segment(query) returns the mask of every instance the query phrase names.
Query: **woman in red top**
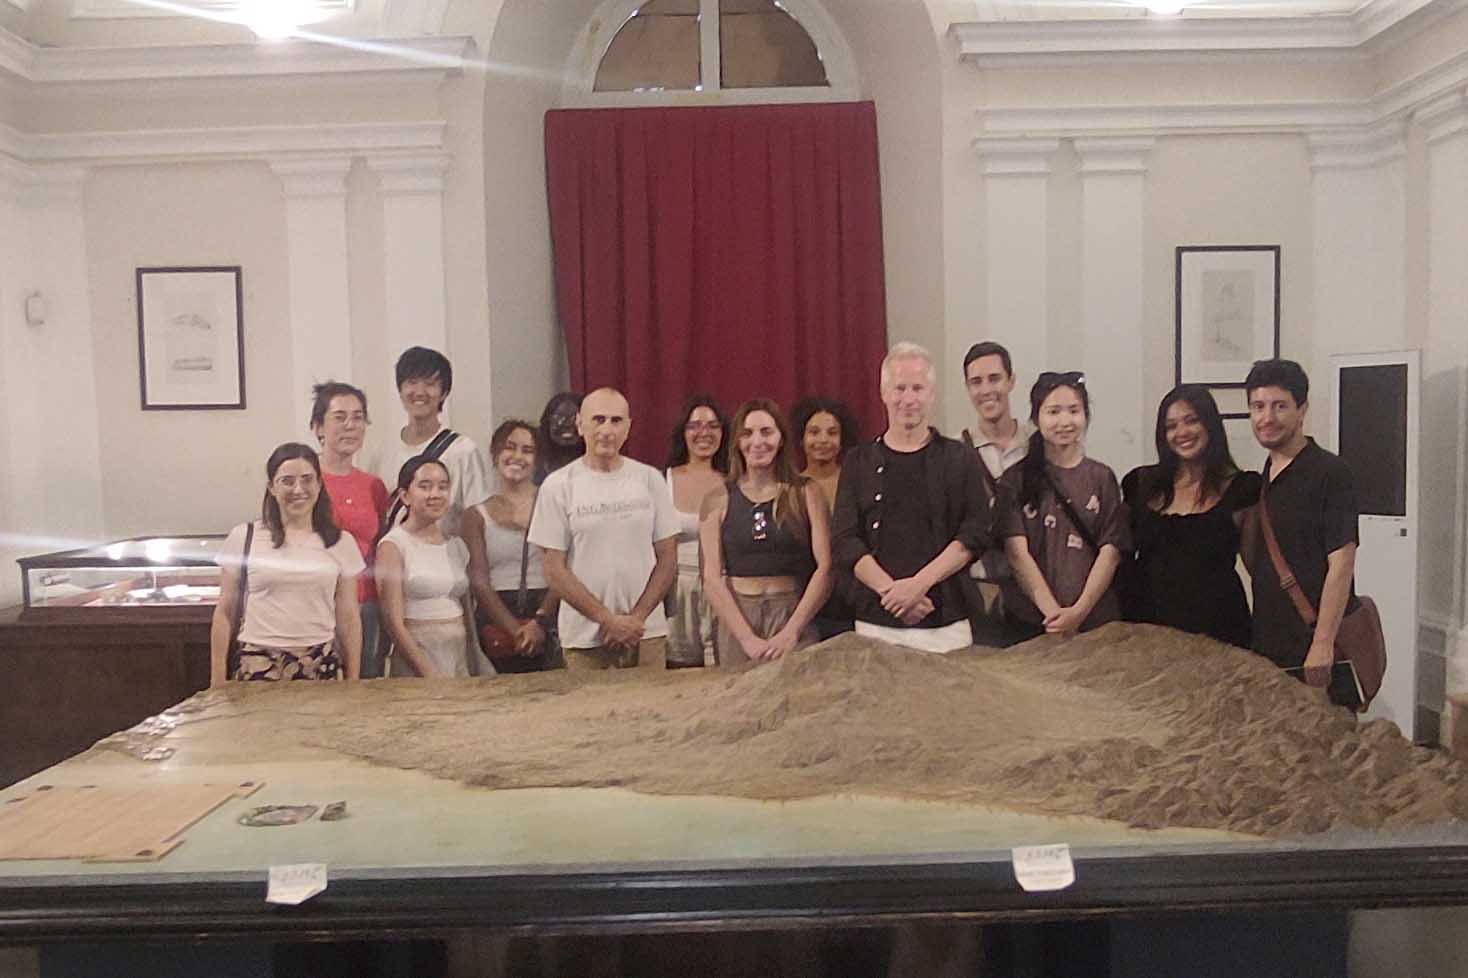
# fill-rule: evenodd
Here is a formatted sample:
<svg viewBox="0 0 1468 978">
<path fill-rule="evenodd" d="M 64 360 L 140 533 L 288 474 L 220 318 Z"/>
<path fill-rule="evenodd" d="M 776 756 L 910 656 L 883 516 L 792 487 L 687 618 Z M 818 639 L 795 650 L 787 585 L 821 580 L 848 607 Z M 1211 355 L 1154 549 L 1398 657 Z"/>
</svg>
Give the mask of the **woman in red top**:
<svg viewBox="0 0 1468 978">
<path fill-rule="evenodd" d="M 368 569 L 358 577 L 358 597 L 362 626 L 361 678 L 378 678 L 383 675 L 384 659 L 380 645 L 380 614 L 373 573 L 376 537 L 389 505 L 388 492 L 380 478 L 353 466 L 354 455 L 363 447 L 368 420 L 366 396 L 360 389 L 347 383 L 330 381 L 314 386 L 310 425 L 321 447 L 320 458 L 324 488 L 330 500 L 333 518 L 340 528 L 349 532 L 357 543 Z"/>
</svg>

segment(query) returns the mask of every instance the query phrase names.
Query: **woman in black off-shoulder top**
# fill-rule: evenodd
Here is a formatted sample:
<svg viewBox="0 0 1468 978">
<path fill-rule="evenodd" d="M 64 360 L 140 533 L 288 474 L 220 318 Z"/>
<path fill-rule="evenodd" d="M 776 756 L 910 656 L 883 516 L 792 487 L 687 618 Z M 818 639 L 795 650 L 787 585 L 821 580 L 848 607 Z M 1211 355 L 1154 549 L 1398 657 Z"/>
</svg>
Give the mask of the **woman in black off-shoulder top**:
<svg viewBox="0 0 1468 978">
<path fill-rule="evenodd" d="M 1159 405 L 1155 434 L 1159 463 L 1131 470 L 1121 484 L 1132 522 L 1134 554 L 1125 569 L 1124 614 L 1129 620 L 1159 624 L 1213 637 L 1241 648 L 1250 648 L 1251 616 L 1242 583 L 1235 568 L 1243 512 L 1258 502 L 1261 482 L 1258 473 L 1240 471 L 1233 461 L 1217 405 L 1207 388 L 1185 385 L 1172 390 Z"/>
</svg>

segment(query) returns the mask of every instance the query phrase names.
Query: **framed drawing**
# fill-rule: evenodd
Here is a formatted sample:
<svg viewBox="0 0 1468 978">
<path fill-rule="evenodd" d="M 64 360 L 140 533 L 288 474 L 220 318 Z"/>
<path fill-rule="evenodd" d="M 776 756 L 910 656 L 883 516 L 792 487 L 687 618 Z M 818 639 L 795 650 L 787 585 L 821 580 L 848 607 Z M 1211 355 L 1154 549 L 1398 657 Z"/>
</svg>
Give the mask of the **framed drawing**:
<svg viewBox="0 0 1468 978">
<path fill-rule="evenodd" d="M 1236 386 L 1220 386 L 1214 387 L 1209 391 L 1213 396 L 1223 418 L 1228 419 L 1249 418 L 1246 389 L 1240 384 Z"/>
<path fill-rule="evenodd" d="M 1176 338 L 1176 382 L 1205 384 L 1212 387 L 1240 387 L 1253 361 L 1279 356 L 1280 282 L 1280 245 L 1254 245 L 1250 246 L 1180 246 L 1176 248 L 1175 306 Z"/>
<path fill-rule="evenodd" d="M 244 409 L 245 395 L 241 266 L 219 267 L 157 267 L 136 269 L 136 296 L 139 338 L 140 394 L 142 410 Z"/>
</svg>

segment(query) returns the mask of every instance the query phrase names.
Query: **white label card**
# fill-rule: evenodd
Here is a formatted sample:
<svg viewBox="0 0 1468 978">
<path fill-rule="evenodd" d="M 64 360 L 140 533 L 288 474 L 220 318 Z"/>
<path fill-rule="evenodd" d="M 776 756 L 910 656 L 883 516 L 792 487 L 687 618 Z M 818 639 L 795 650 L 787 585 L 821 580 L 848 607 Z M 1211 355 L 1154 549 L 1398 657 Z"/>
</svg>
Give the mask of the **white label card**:
<svg viewBox="0 0 1468 978">
<path fill-rule="evenodd" d="M 298 905 L 324 891 L 327 886 L 327 870 L 325 864 L 314 863 L 270 866 L 266 902 L 285 905 Z"/>
<path fill-rule="evenodd" d="M 1028 892 L 1044 892 L 1065 889 L 1075 882 L 1075 870 L 1067 843 L 1051 845 L 1016 847 L 1012 849 L 1012 862 L 1015 876 L 1021 887 Z"/>
</svg>

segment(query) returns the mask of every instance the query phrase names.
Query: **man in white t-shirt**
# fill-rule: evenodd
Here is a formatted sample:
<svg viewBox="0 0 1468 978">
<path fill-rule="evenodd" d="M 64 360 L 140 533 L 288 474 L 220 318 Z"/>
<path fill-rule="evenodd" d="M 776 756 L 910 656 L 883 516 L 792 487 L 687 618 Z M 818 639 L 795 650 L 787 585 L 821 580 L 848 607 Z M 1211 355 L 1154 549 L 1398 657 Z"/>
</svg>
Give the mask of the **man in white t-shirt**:
<svg viewBox="0 0 1468 978">
<path fill-rule="evenodd" d="M 368 470 L 382 479 L 390 494 L 396 490 L 400 468 L 410 459 L 426 451 L 443 429 L 440 417 L 443 405 L 452 389 L 453 373 L 450 361 L 438 351 L 416 346 L 408 349 L 398 359 L 395 370 L 400 399 L 408 416 L 408 423 L 369 459 Z M 450 503 L 440 525 L 449 536 L 458 536 L 461 515 L 464 510 L 488 497 L 490 484 L 485 464 L 474 442 L 464 434 L 458 434 L 439 456 L 450 475 Z"/>
<path fill-rule="evenodd" d="M 661 670 L 665 667 L 667 627 L 662 602 L 675 576 L 678 516 L 662 475 L 651 467 L 620 454 L 631 427 L 628 400 L 617 390 L 603 388 L 585 396 L 576 423 L 587 448 L 585 455 L 550 474 L 541 487 L 529 531 L 529 541 L 543 548 L 547 584 L 562 596 L 558 624 L 568 669 L 576 670 L 641 667 Z"/>
</svg>

